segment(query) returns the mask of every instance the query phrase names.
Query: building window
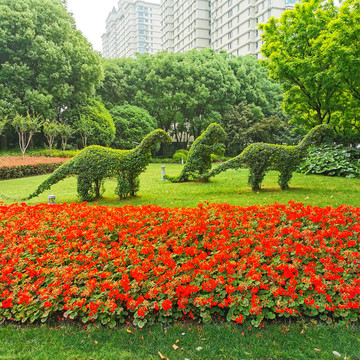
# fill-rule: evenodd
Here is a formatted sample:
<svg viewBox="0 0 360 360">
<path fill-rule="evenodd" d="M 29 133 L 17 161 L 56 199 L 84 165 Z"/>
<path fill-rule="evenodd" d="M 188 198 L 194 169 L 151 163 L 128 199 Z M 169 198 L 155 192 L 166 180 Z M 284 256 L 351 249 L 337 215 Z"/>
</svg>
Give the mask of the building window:
<svg viewBox="0 0 360 360">
<path fill-rule="evenodd" d="M 228 13 L 228 17 L 229 19 L 232 15 L 232 10 L 229 10 Z"/>
<path fill-rule="evenodd" d="M 250 19 L 248 19 L 248 27 L 250 27 Z"/>
<path fill-rule="evenodd" d="M 268 18 L 272 17 L 271 16 L 271 10 L 268 10 Z"/>
<path fill-rule="evenodd" d="M 228 49 L 231 49 L 232 47 L 232 43 L 230 43 L 232 42 L 228 43 Z"/>
<path fill-rule="evenodd" d="M 228 28 L 231 28 L 232 27 L 232 23 L 231 19 L 228 23 Z"/>
<path fill-rule="evenodd" d="M 251 32 L 249 30 L 248 34 L 248 38 L 249 40 L 251 36 Z"/>
<path fill-rule="evenodd" d="M 250 44 L 248 44 L 248 51 L 250 51 Z"/>
<path fill-rule="evenodd" d="M 231 39 L 232 38 L 232 34 L 231 30 L 228 34 L 228 39 Z"/>
</svg>

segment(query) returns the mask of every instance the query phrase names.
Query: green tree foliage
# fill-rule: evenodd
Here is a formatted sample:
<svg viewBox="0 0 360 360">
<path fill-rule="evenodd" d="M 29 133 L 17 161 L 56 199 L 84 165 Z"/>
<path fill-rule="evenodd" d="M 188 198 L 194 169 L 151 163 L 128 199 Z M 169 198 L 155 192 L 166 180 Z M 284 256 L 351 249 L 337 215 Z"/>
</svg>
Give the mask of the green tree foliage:
<svg viewBox="0 0 360 360">
<path fill-rule="evenodd" d="M 222 113 L 235 102 L 238 85 L 234 74 L 226 57 L 207 48 L 200 51 L 194 50 L 184 53 L 173 53 L 161 52 L 155 55 L 143 54 L 133 60 L 117 59 L 104 61 L 105 78 L 103 84 L 98 90 L 103 102 L 114 106 L 128 104 L 139 106 L 147 110 L 151 116 L 155 117 L 160 127 L 169 132 L 180 142 L 187 142 L 191 136 L 198 137 L 203 130 L 213 121 L 220 122 Z"/>
<path fill-rule="evenodd" d="M 139 175 L 146 169 L 151 157 L 151 148 L 159 142 L 170 143 L 171 139 L 169 135 L 162 130 L 158 129 L 148 134 L 136 148 L 131 150 L 116 150 L 95 145 L 90 146 L 82 150 L 81 152 L 61 166 L 34 191 L 28 198 L 29 199 L 38 195 L 56 183 L 69 176 L 77 175 L 77 189 L 79 197 L 83 200 L 88 201 L 100 196 L 105 179 L 111 177 L 116 177 L 118 182 L 116 193 L 119 197 L 132 196 L 139 190 Z"/>
<path fill-rule="evenodd" d="M 268 23 L 260 25 L 264 43 L 261 50 L 266 59 L 261 62 L 269 71 L 271 77 L 281 82 L 285 91 L 284 100 L 284 108 L 286 112 L 293 116 L 293 123 L 306 129 L 325 123 L 334 126 L 337 132 L 349 133 L 359 127 L 358 116 L 359 104 L 356 100 L 357 92 L 359 88 L 359 5 L 357 1 L 350 0 L 338 8 L 331 2 L 324 2 L 320 0 L 305 0 L 295 6 L 294 10 L 288 10 L 282 13 L 280 19 L 271 18 Z"/>
<path fill-rule="evenodd" d="M 11 124 L 14 128 L 18 135 L 18 140 L 20 149 L 22 154 L 22 158 L 24 159 L 25 152 L 29 145 L 32 138 L 35 133 L 40 131 L 42 125 L 40 121 L 39 122 L 39 117 L 33 117 L 28 113 L 24 116 L 18 114 L 12 119 Z"/>
<path fill-rule="evenodd" d="M 280 84 L 269 78 L 268 70 L 260 65 L 258 60 L 251 55 L 250 55 L 236 57 L 232 56 L 229 57 L 229 63 L 235 75 L 239 85 L 236 95 L 236 100 L 235 104 L 241 104 L 249 106 L 255 120 L 260 120 L 263 118 L 281 114 L 281 109 L 282 97 Z"/>
<path fill-rule="evenodd" d="M 230 107 L 230 110 L 226 111 L 222 118 L 222 125 L 227 135 L 226 148 L 226 154 L 232 156 L 239 154 L 247 145 L 257 142 L 276 143 L 284 143 L 288 144 L 293 142 L 293 136 L 290 132 L 290 128 L 288 123 L 284 117 L 280 115 L 274 115 L 266 117 L 262 116 L 259 119 L 253 114 L 251 106 L 241 104 Z"/>
<path fill-rule="evenodd" d="M 87 102 L 94 93 L 96 84 L 100 81 L 102 74 L 98 54 L 92 50 L 90 44 L 75 27 L 75 22 L 66 10 L 63 0 L 0 0 L 0 104 L 3 113 L 13 116 L 17 113 L 24 115 L 28 112 L 32 114 L 40 115 L 44 118 L 53 118 L 60 119 L 64 110 L 76 107 Z"/>
<path fill-rule="evenodd" d="M 83 146 L 86 147 L 88 142 L 92 144 L 107 146 L 111 144 L 115 137 L 115 133 L 116 131 L 115 127 L 114 122 L 110 113 L 105 107 L 102 103 L 96 100 L 92 99 L 88 103 L 87 105 L 82 107 L 79 111 L 78 119 L 75 123 L 75 125 L 82 137 L 83 141 Z"/>
<path fill-rule="evenodd" d="M 254 191 L 259 190 L 265 175 L 268 170 L 274 170 L 279 171 L 278 183 L 282 189 L 287 189 L 293 173 L 300 164 L 302 159 L 306 156 L 309 146 L 322 140 L 326 136 L 331 136 L 333 133 L 332 129 L 328 124 L 323 124 L 315 127 L 310 131 L 298 145 L 294 146 L 278 145 L 262 143 L 255 143 L 251 144 L 244 149 L 242 153 L 232 159 L 228 160 L 202 176 L 203 180 L 207 180 L 211 177 L 216 175 L 231 168 L 236 169 L 246 165 L 249 169 L 249 175 L 248 182 Z"/>
<path fill-rule="evenodd" d="M 118 106 L 114 107 L 109 111 L 114 121 L 116 132 L 114 141 L 112 143 L 112 147 L 120 149 L 130 149 L 139 144 L 144 136 L 157 128 L 156 120 L 152 117 L 149 114 L 146 110 L 135 106 L 126 105 L 122 106 Z"/>
</svg>

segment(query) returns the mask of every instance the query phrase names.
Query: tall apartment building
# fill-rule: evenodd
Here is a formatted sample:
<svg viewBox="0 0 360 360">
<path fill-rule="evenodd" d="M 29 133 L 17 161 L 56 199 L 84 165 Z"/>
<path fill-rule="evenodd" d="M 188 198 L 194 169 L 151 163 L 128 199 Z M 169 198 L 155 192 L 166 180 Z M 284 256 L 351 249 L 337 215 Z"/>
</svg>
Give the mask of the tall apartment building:
<svg viewBox="0 0 360 360">
<path fill-rule="evenodd" d="M 212 7 L 211 12 L 212 16 L 211 35 L 211 47 L 217 51 L 224 50 L 235 55 L 241 55 L 252 54 L 258 56 L 261 48 L 261 42 L 260 33 L 258 29 L 258 23 L 262 23 L 267 22 L 270 17 L 274 16 L 278 18 L 284 10 L 293 8 L 296 0 L 212 0 Z"/>
<path fill-rule="evenodd" d="M 162 36 L 162 48 L 169 51 L 180 52 L 192 49 L 198 49 L 206 47 L 210 47 L 217 51 L 224 50 L 235 55 L 241 55 L 252 54 L 258 56 L 261 45 L 260 35 L 257 27 L 258 23 L 265 22 L 272 16 L 278 17 L 285 9 L 292 8 L 297 0 L 212 0 L 208 1 L 202 0 L 161 0 Z"/>
<path fill-rule="evenodd" d="M 133 57 L 136 52 L 141 53 L 148 53 L 153 54 L 161 50 L 161 32 L 160 25 L 161 21 L 160 12 L 160 5 L 150 1 L 138 0 L 119 0 L 118 5 L 118 10 L 114 7 L 108 16 L 106 23 L 106 31 L 102 37 L 102 55 L 109 58 L 124 57 Z"/>
<path fill-rule="evenodd" d="M 161 0 L 161 21 L 162 43 L 162 48 L 169 51 L 182 52 L 192 49 L 199 49 L 211 46 L 211 2 L 207 0 Z"/>
</svg>

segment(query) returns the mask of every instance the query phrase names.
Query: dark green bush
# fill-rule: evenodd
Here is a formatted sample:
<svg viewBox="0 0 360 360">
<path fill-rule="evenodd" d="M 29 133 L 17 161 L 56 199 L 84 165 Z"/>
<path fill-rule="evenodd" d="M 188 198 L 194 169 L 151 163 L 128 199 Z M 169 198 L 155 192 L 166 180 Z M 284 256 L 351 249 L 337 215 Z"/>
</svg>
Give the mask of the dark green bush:
<svg viewBox="0 0 360 360">
<path fill-rule="evenodd" d="M 316 174 L 332 176 L 350 177 L 348 178 L 360 177 L 360 150 L 358 149 L 337 145 L 324 145 L 310 148 L 307 155 L 299 166 L 298 171 L 307 174 Z"/>
<path fill-rule="evenodd" d="M 51 157 L 70 158 L 75 156 L 81 151 L 79 150 L 65 150 L 65 151 L 57 149 L 52 149 L 52 152 Z M 49 154 L 49 150 L 47 149 L 38 149 L 36 150 L 32 150 L 27 153 L 32 156 L 43 156 L 50 157 Z"/>
</svg>

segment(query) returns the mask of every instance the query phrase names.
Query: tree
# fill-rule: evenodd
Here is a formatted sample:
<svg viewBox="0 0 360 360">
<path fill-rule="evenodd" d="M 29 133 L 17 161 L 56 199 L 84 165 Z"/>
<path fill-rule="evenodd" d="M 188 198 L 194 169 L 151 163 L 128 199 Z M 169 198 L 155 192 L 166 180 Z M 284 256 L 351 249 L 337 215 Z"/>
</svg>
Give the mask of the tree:
<svg viewBox="0 0 360 360">
<path fill-rule="evenodd" d="M 89 119 L 83 115 L 80 115 L 80 117 L 78 121 L 75 124 L 77 128 L 77 131 L 80 135 L 82 140 L 82 144 L 83 148 L 86 148 L 87 146 L 87 141 L 88 137 L 92 135 L 92 131 L 93 131 L 91 124 L 91 120 L 90 122 Z"/>
<path fill-rule="evenodd" d="M 282 98 L 282 90 L 280 84 L 269 78 L 269 73 L 267 69 L 260 65 L 258 60 L 253 55 L 247 55 L 245 56 L 237 56 L 239 57 L 230 56 L 228 60 L 239 84 L 238 91 L 236 94 L 236 99 L 235 104 L 239 104 L 248 105 L 256 119 L 260 119 L 263 117 L 269 117 L 275 115 L 280 115 L 282 112 L 281 108 Z"/>
<path fill-rule="evenodd" d="M 226 112 L 222 118 L 222 125 L 228 136 L 226 144 L 226 154 L 232 156 L 240 154 L 249 144 L 259 142 L 271 143 L 271 144 L 287 142 L 285 144 L 293 143 L 293 137 L 290 133 L 290 129 L 288 123 L 283 117 L 274 115 L 266 117 L 262 116 L 254 116 L 252 108 L 248 105 L 244 105 L 240 103 L 239 105 L 234 105 L 231 109 Z"/>
<path fill-rule="evenodd" d="M 75 129 L 68 124 L 64 123 L 59 123 L 58 125 L 59 129 L 59 133 L 61 138 L 61 146 L 63 151 L 67 150 L 66 149 L 67 143 L 70 137 L 75 133 Z"/>
<path fill-rule="evenodd" d="M 332 116 L 334 112 L 341 110 L 341 103 L 344 99 L 343 85 L 339 78 L 335 76 L 332 64 L 323 52 L 322 45 L 329 35 L 329 24 L 333 18 L 337 18 L 338 10 L 332 3 L 324 3 L 320 0 L 304 0 L 300 4 L 296 4 L 294 10 L 284 11 L 279 19 L 272 18 L 265 24 L 261 24 L 260 28 L 263 32 L 262 38 L 264 43 L 260 51 L 267 58 L 261 62 L 269 71 L 270 75 L 274 80 L 280 80 L 285 91 L 284 100 L 284 108 L 286 112 L 293 116 L 293 122 L 308 128 L 324 123 L 332 123 Z"/>
<path fill-rule="evenodd" d="M 25 153 L 29 145 L 33 135 L 40 130 L 42 124 L 39 120 L 39 117 L 33 117 L 28 113 L 25 117 L 18 114 L 16 114 L 14 118 L 11 122 L 11 124 L 17 132 L 18 136 L 19 145 L 22 155 L 23 160 Z"/>
<path fill-rule="evenodd" d="M 115 131 L 116 133 L 114 122 L 110 113 L 101 102 L 93 99 L 88 102 L 88 104 L 82 107 L 79 111 L 78 116 L 86 119 L 85 123 L 90 129 L 87 134 L 87 140 L 92 144 L 107 146 L 110 146 L 115 137 Z"/>
<path fill-rule="evenodd" d="M 49 151 L 50 155 L 51 156 L 53 144 L 55 139 L 58 135 L 60 130 L 59 125 L 55 120 L 51 121 L 47 121 L 43 122 L 43 132 L 48 142 L 49 147 Z"/>
<path fill-rule="evenodd" d="M 111 109 L 110 112 L 114 121 L 116 132 L 114 141 L 112 143 L 112 147 L 120 149 L 131 149 L 141 142 L 142 139 L 149 133 L 158 127 L 155 119 L 149 115 L 149 113 L 144 109 L 135 106 L 127 105 L 122 106 L 117 106 Z"/>
<path fill-rule="evenodd" d="M 105 104 L 122 106 L 126 104 L 130 104 L 146 109 L 152 117 L 156 118 L 159 127 L 170 133 L 179 141 L 188 141 L 190 136 L 198 137 L 203 130 L 212 122 L 221 120 L 221 114 L 235 102 L 237 89 L 237 81 L 226 57 L 209 49 L 204 49 L 200 51 L 194 50 L 184 53 L 176 53 L 160 52 L 154 55 L 145 54 L 139 55 L 136 59 L 128 60 L 120 59 L 104 61 L 105 78 L 97 93 Z"/>
<path fill-rule="evenodd" d="M 323 40 L 321 50 L 328 62 L 332 64 L 334 71 L 334 76 L 343 84 L 345 105 L 337 114 L 339 125 L 337 129 L 340 132 L 345 143 L 360 143 L 360 116 L 359 116 L 360 102 L 360 5 L 358 1 L 354 0 L 348 0 L 342 4 L 336 17 L 331 20 L 328 26 L 328 32 Z"/>
<path fill-rule="evenodd" d="M 99 61 L 99 55 L 91 49 L 91 45 L 75 27 L 74 21 L 61 0 L 0 0 L 0 95 L 2 111 L 7 115 L 14 116 L 16 112 L 20 114 L 40 115 L 44 118 L 52 118 L 60 120 L 65 109 L 75 108 L 87 102 L 89 98 L 93 96 L 96 84 L 101 80 L 102 72 Z"/>
</svg>

